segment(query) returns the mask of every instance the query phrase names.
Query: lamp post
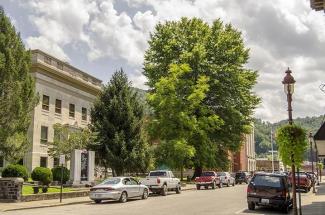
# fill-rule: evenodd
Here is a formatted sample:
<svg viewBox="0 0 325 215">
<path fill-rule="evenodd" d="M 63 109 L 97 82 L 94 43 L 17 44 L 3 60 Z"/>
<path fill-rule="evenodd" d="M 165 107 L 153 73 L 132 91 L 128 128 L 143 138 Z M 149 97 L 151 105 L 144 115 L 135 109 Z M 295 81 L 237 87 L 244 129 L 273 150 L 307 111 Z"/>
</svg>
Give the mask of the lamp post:
<svg viewBox="0 0 325 215">
<path fill-rule="evenodd" d="M 313 193 L 317 192 L 315 190 L 315 183 L 314 170 L 314 166 L 313 164 L 314 162 L 312 148 L 313 136 L 311 131 L 309 134 L 310 150 L 311 165 L 312 169 L 313 177 L 312 184 L 313 182 Z"/>
<path fill-rule="evenodd" d="M 291 102 L 292 104 L 292 95 L 294 92 L 294 87 L 295 81 L 292 75 L 291 74 L 291 70 L 288 68 L 286 72 L 285 71 L 286 74 L 282 82 L 284 86 L 284 91 L 287 96 L 288 108 L 288 121 L 291 126 L 293 122 L 292 117 L 292 107 Z M 291 155 L 292 167 L 291 165 L 292 173 L 292 177 L 293 201 L 293 209 L 294 215 L 297 215 L 297 208 L 296 189 L 296 182 L 295 171 L 294 156 L 293 151 Z"/>
</svg>

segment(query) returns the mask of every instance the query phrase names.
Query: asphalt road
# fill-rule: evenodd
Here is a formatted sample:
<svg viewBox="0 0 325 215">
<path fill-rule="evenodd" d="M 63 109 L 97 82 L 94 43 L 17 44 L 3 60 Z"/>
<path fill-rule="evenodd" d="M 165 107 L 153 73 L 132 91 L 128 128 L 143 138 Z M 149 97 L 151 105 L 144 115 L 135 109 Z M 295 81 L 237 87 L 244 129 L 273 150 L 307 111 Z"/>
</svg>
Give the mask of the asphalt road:
<svg viewBox="0 0 325 215">
<path fill-rule="evenodd" d="M 146 200 L 130 200 L 126 203 L 121 203 L 109 201 L 98 204 L 90 203 L 37 209 L 32 209 L 17 211 L 6 212 L 2 215 L 106 215 L 110 214 L 119 215 L 182 215 L 219 215 L 242 214 L 278 214 L 279 212 L 275 210 L 271 211 L 263 209 L 258 209 L 252 212 L 247 210 L 246 195 L 246 189 L 247 185 L 237 185 L 234 187 L 226 187 L 214 190 L 199 190 L 185 191 L 180 194 L 175 194 L 174 192 L 170 192 L 168 196 L 151 196 Z"/>
</svg>

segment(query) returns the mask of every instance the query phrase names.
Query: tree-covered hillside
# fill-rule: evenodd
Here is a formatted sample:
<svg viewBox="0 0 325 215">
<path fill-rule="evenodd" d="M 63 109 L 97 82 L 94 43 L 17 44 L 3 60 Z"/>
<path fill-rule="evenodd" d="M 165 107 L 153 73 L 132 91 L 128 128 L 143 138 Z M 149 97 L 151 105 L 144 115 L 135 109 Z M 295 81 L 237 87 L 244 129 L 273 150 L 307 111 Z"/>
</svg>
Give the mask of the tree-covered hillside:
<svg viewBox="0 0 325 215">
<path fill-rule="evenodd" d="M 260 119 L 255 119 L 255 135 L 256 153 L 258 157 L 266 157 L 271 149 L 271 140 L 270 142 L 271 126 L 275 134 L 276 129 L 280 126 L 287 123 L 287 120 L 283 120 L 277 123 L 275 123 L 265 122 Z M 298 118 L 294 119 L 294 123 L 300 125 L 307 130 L 307 132 L 311 131 L 314 135 L 315 134 L 321 125 L 324 119 L 324 116 L 320 116 L 316 117 L 310 117 Z M 274 141 L 274 147 L 276 151 L 277 146 Z"/>
</svg>

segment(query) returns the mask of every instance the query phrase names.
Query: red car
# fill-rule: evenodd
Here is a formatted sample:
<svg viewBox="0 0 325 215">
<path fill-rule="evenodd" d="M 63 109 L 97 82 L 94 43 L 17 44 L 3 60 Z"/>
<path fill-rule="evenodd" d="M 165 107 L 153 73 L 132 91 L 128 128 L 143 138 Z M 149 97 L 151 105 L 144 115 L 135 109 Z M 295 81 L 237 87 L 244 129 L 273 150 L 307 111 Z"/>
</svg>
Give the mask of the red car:
<svg viewBox="0 0 325 215">
<path fill-rule="evenodd" d="M 299 180 L 300 178 L 299 184 L 300 184 L 298 187 L 298 173 L 296 173 L 296 178 L 295 176 L 296 184 L 296 189 L 303 189 L 306 191 L 304 192 L 309 192 L 312 185 L 311 179 L 309 175 L 305 172 L 299 172 Z M 290 173 L 289 178 L 292 184 L 293 181 L 292 178 L 292 173 L 291 175 Z"/>
<path fill-rule="evenodd" d="M 201 186 L 205 187 L 205 189 L 208 189 L 210 185 L 212 189 L 215 189 L 217 185 L 220 189 L 222 186 L 222 184 L 220 178 L 217 174 L 216 172 L 212 171 L 204 171 L 200 177 L 196 177 L 195 179 L 197 190 L 200 190 Z"/>
</svg>

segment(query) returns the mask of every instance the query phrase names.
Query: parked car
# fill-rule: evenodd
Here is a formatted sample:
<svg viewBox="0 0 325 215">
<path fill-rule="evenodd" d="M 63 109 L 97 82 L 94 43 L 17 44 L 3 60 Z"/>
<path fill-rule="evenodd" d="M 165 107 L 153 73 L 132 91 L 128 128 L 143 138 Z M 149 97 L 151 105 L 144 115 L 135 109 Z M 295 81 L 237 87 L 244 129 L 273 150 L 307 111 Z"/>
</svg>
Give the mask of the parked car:
<svg viewBox="0 0 325 215">
<path fill-rule="evenodd" d="M 195 179 L 197 191 L 201 189 L 201 187 L 205 187 L 206 190 L 207 188 L 208 190 L 209 186 L 213 189 L 214 189 L 218 186 L 220 188 L 221 188 L 223 184 L 220 179 L 220 178 L 216 172 L 212 171 L 206 171 L 202 173 L 200 177 L 196 177 Z"/>
<path fill-rule="evenodd" d="M 121 202 L 122 203 L 126 202 L 129 198 L 137 198 L 139 197 L 143 199 L 147 199 L 149 194 L 149 188 L 146 186 L 141 184 L 133 178 L 131 177 L 114 177 L 105 180 L 101 183 L 91 188 L 89 196 L 91 200 L 92 200 L 96 203 L 100 203 L 103 200 L 117 200 Z"/>
<path fill-rule="evenodd" d="M 167 195 L 168 190 L 169 191 L 176 191 L 177 195 L 181 193 L 181 185 L 180 180 L 173 175 L 172 171 L 160 170 L 156 170 L 158 171 L 151 171 L 145 179 L 141 180 L 141 184 L 148 186 L 151 192 L 155 194 L 160 194 L 164 196 Z"/>
<path fill-rule="evenodd" d="M 304 192 L 309 192 L 312 186 L 311 177 L 310 175 L 309 175 L 305 172 L 299 172 L 299 186 L 298 183 L 298 173 L 296 172 L 295 180 L 296 182 L 296 189 L 302 189 L 306 191 Z M 292 181 L 292 174 L 289 175 L 289 177 L 292 184 L 293 179 Z"/>
<path fill-rule="evenodd" d="M 247 201 L 249 210 L 254 210 L 256 206 L 268 206 L 277 207 L 281 209 L 287 214 L 292 206 L 292 199 L 291 186 L 289 178 L 285 174 L 265 173 L 255 173 L 249 184 L 247 188 Z"/>
<path fill-rule="evenodd" d="M 228 188 L 230 185 L 235 186 L 235 178 L 231 176 L 232 175 L 228 172 L 218 172 L 217 174 L 220 178 L 221 181 L 223 185 L 227 185 Z"/>
<path fill-rule="evenodd" d="M 237 172 L 235 176 L 235 183 L 238 184 L 238 183 L 240 184 L 244 182 L 244 183 L 248 184 L 249 181 L 251 177 L 250 173 L 246 172 Z"/>
<path fill-rule="evenodd" d="M 312 182 L 314 182 L 314 184 L 318 184 L 318 177 L 317 173 L 313 172 L 307 172 L 307 174 L 311 176 Z"/>
</svg>

